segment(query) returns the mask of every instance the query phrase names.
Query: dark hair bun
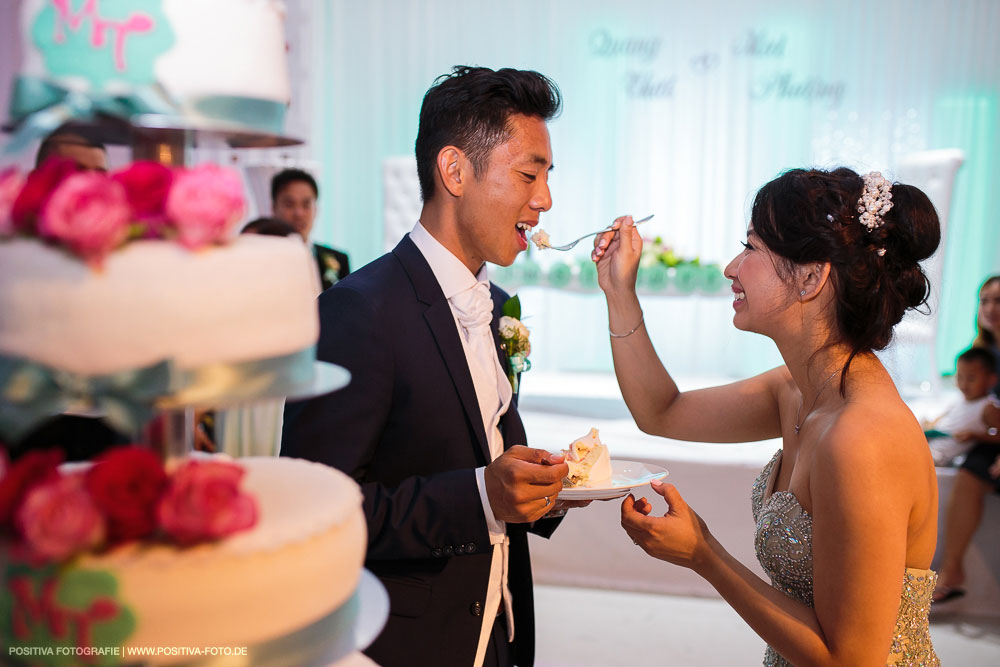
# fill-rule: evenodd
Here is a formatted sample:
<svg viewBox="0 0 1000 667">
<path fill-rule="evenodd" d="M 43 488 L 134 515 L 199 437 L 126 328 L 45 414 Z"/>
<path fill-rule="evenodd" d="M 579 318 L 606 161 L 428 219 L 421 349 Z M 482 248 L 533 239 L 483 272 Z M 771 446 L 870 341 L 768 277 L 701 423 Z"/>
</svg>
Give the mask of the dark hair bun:
<svg viewBox="0 0 1000 667">
<path fill-rule="evenodd" d="M 899 271 L 897 287 L 904 300 L 906 308 L 915 308 L 924 303 L 929 295 L 930 286 L 918 262 L 928 258 L 936 251 L 940 242 L 940 227 L 938 215 L 926 194 L 914 186 L 898 183 L 892 186 L 893 208 L 884 216 L 885 224 L 878 231 L 886 250 L 886 269 L 890 274 L 895 270 Z"/>
<path fill-rule="evenodd" d="M 755 198 L 751 218 L 754 231 L 769 249 L 792 264 L 828 261 L 832 267 L 831 278 L 836 294 L 836 323 L 842 340 L 852 347 L 851 359 L 859 353 L 882 349 L 890 343 L 893 329 L 907 310 L 925 304 L 929 295 L 929 282 L 918 262 L 933 255 L 940 242 L 940 227 L 937 213 L 927 196 L 916 187 L 897 183 L 892 186 L 892 208 L 882 216 L 882 224 L 870 230 L 861 222 L 858 206 L 864 190 L 864 179 L 851 169 L 839 168 L 833 171 L 792 169 L 762 187 Z"/>
</svg>

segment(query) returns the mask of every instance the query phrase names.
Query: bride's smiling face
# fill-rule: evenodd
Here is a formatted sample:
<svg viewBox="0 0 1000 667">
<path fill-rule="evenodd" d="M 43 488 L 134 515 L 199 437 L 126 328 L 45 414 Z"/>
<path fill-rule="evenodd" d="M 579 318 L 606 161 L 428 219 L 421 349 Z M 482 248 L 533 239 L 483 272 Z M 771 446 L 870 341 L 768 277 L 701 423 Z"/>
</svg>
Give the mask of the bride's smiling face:
<svg viewBox="0 0 1000 667">
<path fill-rule="evenodd" d="M 779 273 L 777 266 L 780 260 L 762 242 L 750 227 L 743 251 L 727 265 L 724 275 L 732 281 L 734 317 L 734 325 L 739 329 L 769 335 L 780 328 L 780 314 L 796 301 L 794 289 Z"/>
</svg>

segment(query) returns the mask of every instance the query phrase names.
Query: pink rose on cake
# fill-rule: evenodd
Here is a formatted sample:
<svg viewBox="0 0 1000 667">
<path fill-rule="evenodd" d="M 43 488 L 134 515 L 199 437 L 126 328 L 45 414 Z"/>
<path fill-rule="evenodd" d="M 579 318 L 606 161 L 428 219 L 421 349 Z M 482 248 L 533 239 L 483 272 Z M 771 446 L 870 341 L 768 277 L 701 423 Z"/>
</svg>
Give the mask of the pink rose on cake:
<svg viewBox="0 0 1000 667">
<path fill-rule="evenodd" d="M 65 158 L 51 158 L 42 165 L 29 173 L 21 190 L 13 204 L 11 212 L 11 219 L 16 230 L 28 233 L 34 232 L 40 215 L 49 198 L 60 183 L 71 175 L 79 171 L 78 165 L 72 160 Z"/>
<path fill-rule="evenodd" d="M 10 168 L 0 172 L 0 236 L 12 235 L 15 230 L 12 217 L 12 210 L 15 202 L 25 182 L 24 176 L 15 168 Z"/>
<path fill-rule="evenodd" d="M 105 521 L 87 492 L 83 473 L 66 474 L 37 485 L 27 493 L 16 517 L 17 526 L 32 556 L 46 560 L 63 560 L 81 551 L 95 547 L 103 541 L 105 533 Z"/>
<path fill-rule="evenodd" d="M 124 188 L 105 174 L 93 171 L 74 173 L 64 180 L 51 195 L 44 207 L 38 223 L 38 231 L 43 237 L 56 240 L 66 245 L 75 253 L 90 263 L 99 265 L 108 254 L 126 240 L 131 214 Z"/>
<path fill-rule="evenodd" d="M 189 460 L 172 474 L 168 489 L 158 508 L 159 522 L 164 531 L 180 544 L 191 544 L 199 541 L 218 539 L 253 526 L 257 519 L 257 507 L 254 498 L 240 491 L 240 482 L 245 470 L 231 462 Z"/>
<path fill-rule="evenodd" d="M 192 249 L 224 240 L 232 228 L 243 215 L 245 208 L 241 178 L 236 171 L 210 164 L 206 164 L 190 169 L 177 170 L 167 199 L 166 210 L 170 220 L 177 229 L 179 241 L 185 246 Z"/>
<path fill-rule="evenodd" d="M 108 536 L 111 541 L 118 541 L 139 539 L 151 535 L 157 528 L 157 505 L 167 485 L 167 474 L 159 457 L 149 449 L 139 446 L 129 446 L 114 449 L 100 456 L 86 475 L 86 485 L 92 499 L 107 520 Z"/>
<path fill-rule="evenodd" d="M 159 231 L 166 221 L 166 203 L 174 176 L 173 170 L 165 165 L 151 161 L 138 161 L 112 174 L 112 178 L 124 188 L 128 202 L 136 219 L 149 227 L 145 236 L 160 237 Z"/>
</svg>

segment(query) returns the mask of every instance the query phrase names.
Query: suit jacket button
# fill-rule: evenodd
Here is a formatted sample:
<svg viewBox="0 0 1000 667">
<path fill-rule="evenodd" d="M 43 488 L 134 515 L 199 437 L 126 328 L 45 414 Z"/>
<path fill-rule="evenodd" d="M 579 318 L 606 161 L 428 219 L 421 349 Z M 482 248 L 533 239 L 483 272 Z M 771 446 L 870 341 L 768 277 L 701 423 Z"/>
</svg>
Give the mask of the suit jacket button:
<svg viewBox="0 0 1000 667">
<path fill-rule="evenodd" d="M 452 546 L 450 545 L 444 547 L 443 552 L 444 556 L 451 556 L 454 554 L 454 550 Z"/>
<path fill-rule="evenodd" d="M 438 548 L 434 548 L 431 553 L 433 557 L 441 557 L 442 555 L 442 550 Z"/>
<path fill-rule="evenodd" d="M 470 554 L 475 552 L 477 547 L 474 543 L 470 543 L 466 545 L 465 546 L 465 551 Z"/>
<path fill-rule="evenodd" d="M 482 615 L 482 607 L 481 602 L 477 601 L 470 604 L 470 611 L 471 615 L 478 617 Z"/>
</svg>

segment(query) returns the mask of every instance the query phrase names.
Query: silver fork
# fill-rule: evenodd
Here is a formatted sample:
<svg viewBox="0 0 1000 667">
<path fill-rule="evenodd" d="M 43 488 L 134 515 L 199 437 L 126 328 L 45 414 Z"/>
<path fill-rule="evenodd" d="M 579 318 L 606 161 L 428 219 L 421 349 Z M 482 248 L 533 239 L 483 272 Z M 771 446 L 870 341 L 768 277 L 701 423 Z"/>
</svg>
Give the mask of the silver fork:
<svg viewBox="0 0 1000 667">
<path fill-rule="evenodd" d="M 614 225 L 609 225 L 608 227 L 585 235 L 567 244 L 555 246 L 556 245 L 549 245 L 545 248 L 560 251 L 567 251 L 572 249 L 582 240 L 611 230 Z M 638 225 L 648 221 L 654 217 L 654 215 L 650 215 L 642 219 L 634 222 L 634 225 Z"/>
</svg>

